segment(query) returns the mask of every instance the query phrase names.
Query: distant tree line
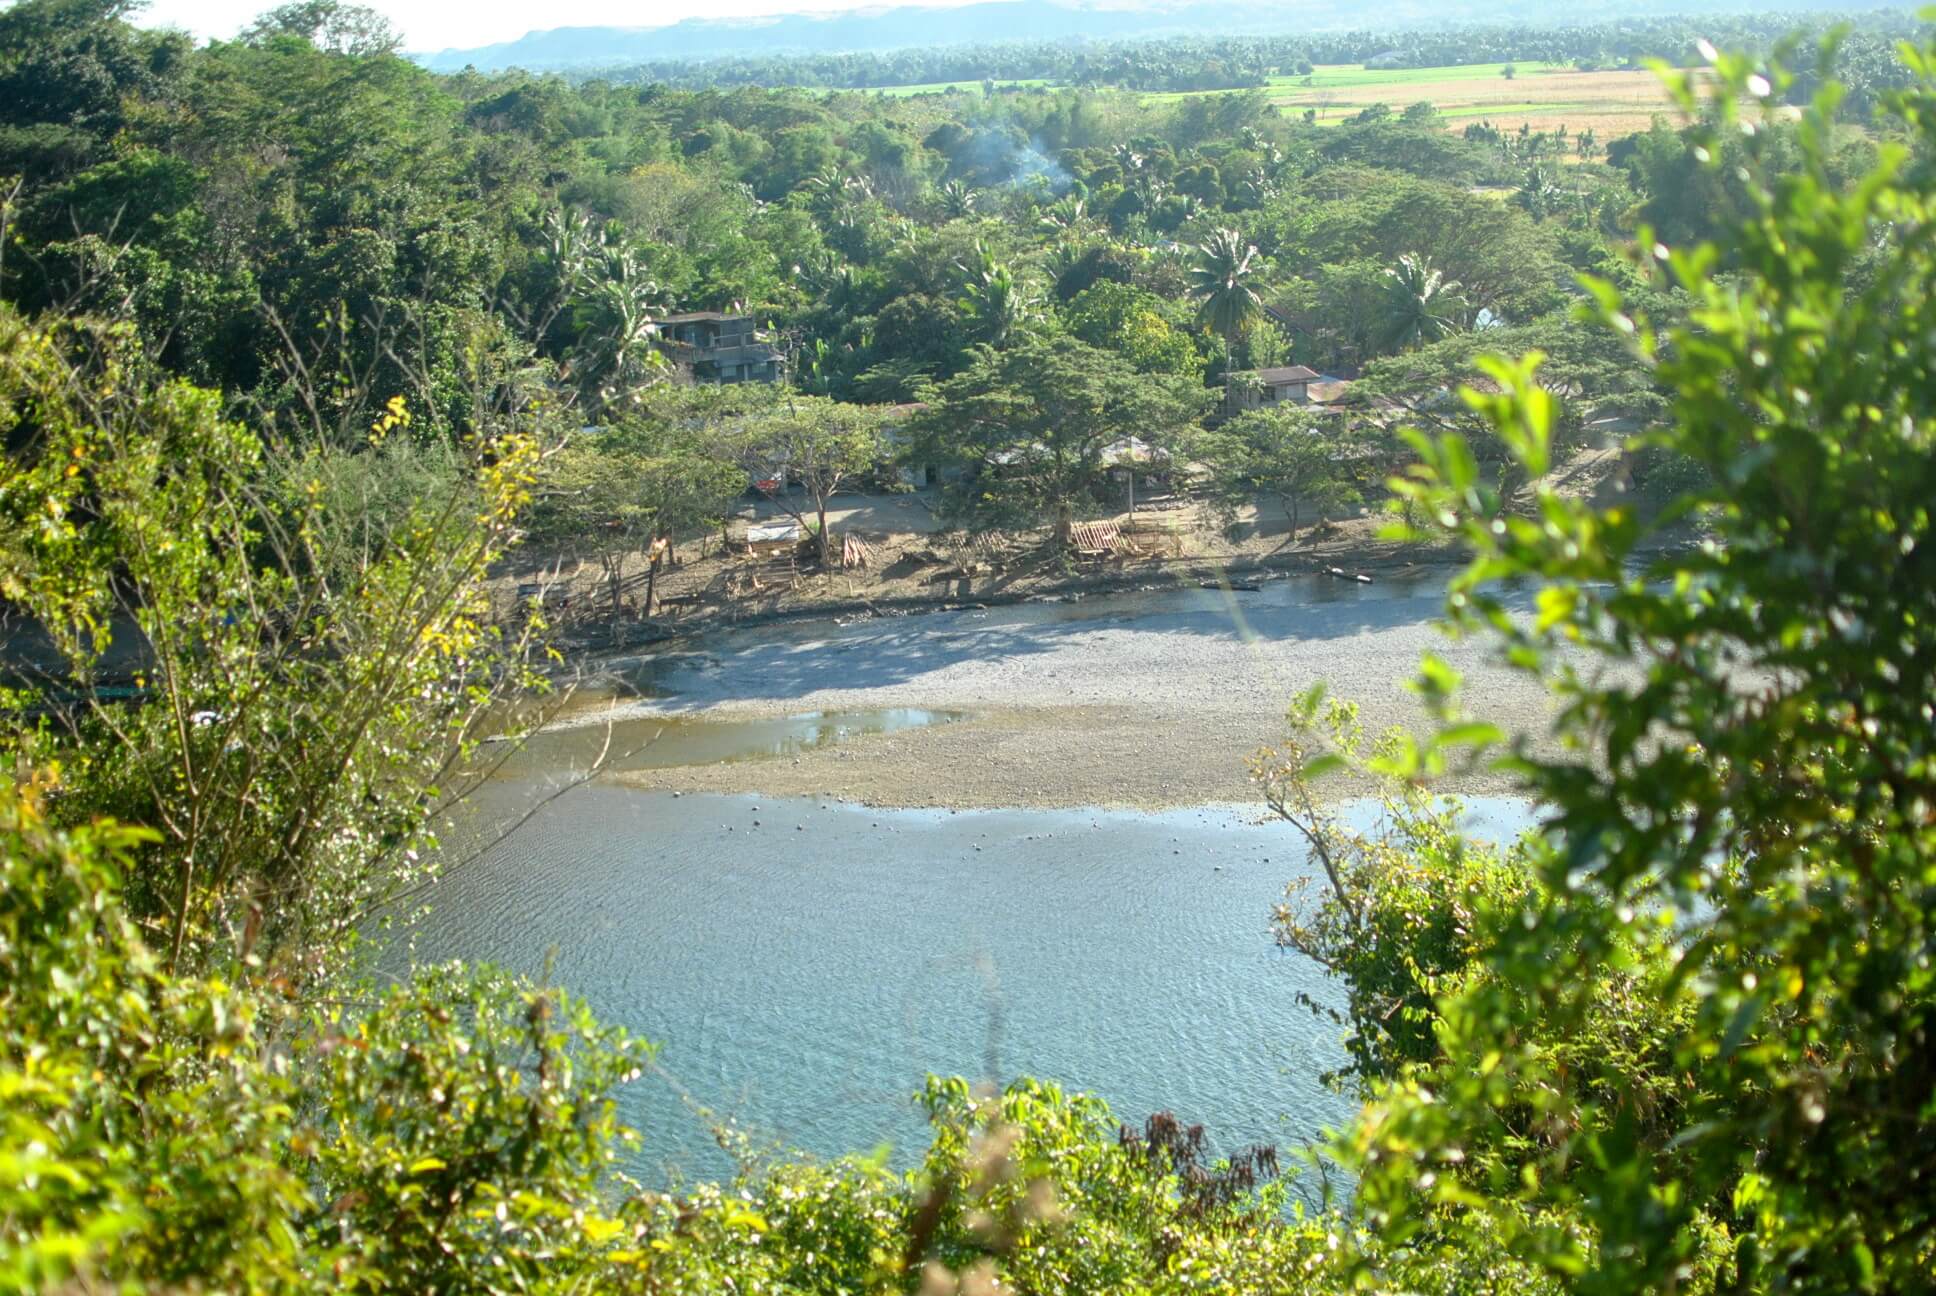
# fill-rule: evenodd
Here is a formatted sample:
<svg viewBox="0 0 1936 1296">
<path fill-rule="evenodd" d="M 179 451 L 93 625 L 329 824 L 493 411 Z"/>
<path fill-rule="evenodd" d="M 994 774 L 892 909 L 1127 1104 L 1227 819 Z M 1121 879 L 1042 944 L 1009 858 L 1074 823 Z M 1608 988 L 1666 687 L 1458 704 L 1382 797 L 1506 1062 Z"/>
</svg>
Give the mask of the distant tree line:
<svg viewBox="0 0 1936 1296">
<path fill-rule="evenodd" d="M 1543 182 L 1475 193 L 1502 153 L 1402 113 L 1323 130 L 1257 112 L 1244 94 L 1152 108 L 1133 95 L 1031 95 L 1026 120 L 792 91 L 684 92 L 427 74 L 398 60 L 372 14 L 308 0 L 210 48 L 130 29 L 118 0 L 25 0 L 0 15 L 0 625 L 0 1292 L 1207 1294 L 1802 1296 L 1926 1292 L 1936 1268 L 1936 771 L 1928 684 L 1936 667 L 1936 349 L 1929 338 L 1936 267 L 1936 43 L 1867 134 L 1789 105 L 1782 64 L 1721 53 L 1684 129 L 1661 125 Z M 659 1132 L 625 1126 L 616 1099 L 656 1052 L 555 984 L 461 963 L 375 979 L 368 951 L 461 867 L 455 805 L 497 769 L 546 681 L 543 598 L 495 616 L 493 572 L 532 530 L 609 562 L 716 517 L 746 464 L 783 460 L 808 489 L 788 507 L 825 539 L 824 495 L 882 453 L 885 399 L 905 385 L 924 408 L 892 410 L 907 448 L 963 470 L 944 505 L 963 525 L 1076 521 L 1115 462 L 1151 441 L 1206 461 L 1215 503 L 1349 506 L 1382 484 L 1397 538 L 1470 557 L 1446 592 L 1462 655 L 1493 658 L 1549 690 L 1551 744 L 1508 740 L 1439 657 L 1420 661 L 1412 726 L 1369 734 L 1352 701 L 1303 692 L 1250 770 L 1296 851 L 1282 903 L 1250 921 L 1332 974 L 1324 994 L 1282 999 L 1344 1033 L 1354 1116 L 1310 1152 L 1323 1201 L 1294 1209 L 1276 1149 L 1231 1148 L 1168 1112 L 1121 1124 L 1101 1098 L 1025 1077 L 922 1085 L 932 1137 L 904 1172 L 882 1150 L 814 1163 L 718 1128 L 734 1177 L 651 1192 L 621 1171 Z M 669 384 L 639 321 L 671 294 L 771 314 L 801 336 L 798 390 Z M 1345 417 L 1278 409 L 1197 427 L 1222 379 L 1286 356 L 1359 367 L 1364 419 L 1405 412 L 1404 451 Z M 1592 411 L 1633 418 L 1623 450 L 1681 465 L 1662 510 L 1573 490 L 1561 458 Z M 1433 793 L 1466 771 L 1523 798 L 1537 825 L 1513 843 Z M 1320 780 L 1348 772 L 1383 803 L 1365 815 Z M 709 993 L 758 994 L 723 971 Z"/>
<path fill-rule="evenodd" d="M 1905 85 L 1894 43 L 1926 29 L 1907 9 L 1802 14 L 1777 12 L 1637 18 L 1571 25 L 1463 23 L 1424 29 L 1097 41 L 1028 41 L 877 52 L 743 56 L 702 60 L 654 60 L 572 74 L 629 83 L 653 83 L 687 89 L 787 85 L 829 90 L 1037 79 L 1074 87 L 1112 87 L 1150 92 L 1191 92 L 1259 87 L 1271 77 L 1306 74 L 1314 65 L 1371 63 L 1394 69 L 1507 62 L 1568 65 L 1586 69 L 1637 67 L 1654 58 L 1682 67 L 1700 62 L 1699 43 L 1763 53 L 1797 33 L 1814 38 L 1839 25 L 1850 29 L 1834 74 L 1865 107 L 1877 89 Z"/>
</svg>

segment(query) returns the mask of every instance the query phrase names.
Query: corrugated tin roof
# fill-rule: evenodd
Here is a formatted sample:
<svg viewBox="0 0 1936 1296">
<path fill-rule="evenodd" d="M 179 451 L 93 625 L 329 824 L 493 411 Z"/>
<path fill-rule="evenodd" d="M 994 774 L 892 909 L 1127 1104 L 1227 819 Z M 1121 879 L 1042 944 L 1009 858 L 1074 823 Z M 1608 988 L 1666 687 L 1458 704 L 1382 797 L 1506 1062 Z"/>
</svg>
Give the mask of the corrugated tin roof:
<svg viewBox="0 0 1936 1296">
<path fill-rule="evenodd" d="M 1321 377 L 1317 372 L 1301 365 L 1266 368 L 1255 371 L 1257 377 L 1263 382 L 1270 385 L 1277 385 L 1291 383 L 1307 383 Z"/>
<path fill-rule="evenodd" d="M 1073 522 L 1070 528 L 1071 543 L 1080 552 L 1107 552 L 1116 546 L 1119 536 L 1119 526 L 1112 522 Z"/>
<path fill-rule="evenodd" d="M 747 532 L 748 543 L 756 544 L 780 542 L 799 539 L 801 532 L 800 523 L 791 519 L 780 521 L 762 522 L 749 525 Z"/>
<path fill-rule="evenodd" d="M 1103 447 L 1098 457 L 1103 465 L 1113 467 L 1128 463 L 1137 464 L 1169 459 L 1169 452 L 1134 436 L 1128 436 L 1116 440 Z"/>
</svg>

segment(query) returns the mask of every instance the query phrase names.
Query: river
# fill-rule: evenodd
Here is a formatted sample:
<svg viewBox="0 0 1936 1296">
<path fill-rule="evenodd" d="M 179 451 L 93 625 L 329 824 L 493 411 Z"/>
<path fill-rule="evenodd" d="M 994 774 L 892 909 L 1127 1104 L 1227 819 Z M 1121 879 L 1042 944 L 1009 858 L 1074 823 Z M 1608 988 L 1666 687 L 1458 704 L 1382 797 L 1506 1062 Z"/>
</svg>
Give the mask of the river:
<svg viewBox="0 0 1936 1296">
<path fill-rule="evenodd" d="M 487 838 L 539 806 L 517 830 L 447 876 L 406 941 L 416 959 L 487 961 L 552 980 L 586 998 L 599 1014 L 661 1044 L 656 1069 L 618 1095 L 622 1116 L 645 1136 L 630 1172 L 656 1185 L 723 1178 L 734 1168 L 711 1135 L 710 1120 L 728 1118 L 759 1148 L 831 1157 L 891 1144 L 897 1165 L 917 1157 L 927 1138 L 912 1096 L 930 1071 L 1004 1080 L 1027 1073 L 1101 1095 L 1132 1124 L 1161 1108 L 1207 1126 L 1214 1146 L 1226 1151 L 1260 1140 L 1291 1150 L 1350 1119 L 1355 1101 L 1319 1080 L 1344 1060 L 1337 1025 L 1298 1005 L 1300 991 L 1335 1005 L 1342 995 L 1315 964 L 1273 944 L 1269 913 L 1306 860 L 1293 830 L 1245 804 L 1154 811 L 1065 809 L 877 809 L 821 798 L 670 792 L 595 781 L 543 800 L 584 757 L 589 734 L 544 735 L 467 805 L 455 838 Z M 802 750 L 881 741 L 876 731 L 952 725 L 962 712 L 903 710 L 682 723 L 631 765 L 748 760 L 748 778 Z M 1526 807 L 1506 799 L 1470 799 L 1475 830 L 1497 837 L 1524 825 Z M 1357 803 L 1346 812 L 1364 822 L 1377 807 Z M 1147 595 L 1123 616 L 1149 612 Z M 636 747 L 621 728 L 614 748 Z"/>
</svg>

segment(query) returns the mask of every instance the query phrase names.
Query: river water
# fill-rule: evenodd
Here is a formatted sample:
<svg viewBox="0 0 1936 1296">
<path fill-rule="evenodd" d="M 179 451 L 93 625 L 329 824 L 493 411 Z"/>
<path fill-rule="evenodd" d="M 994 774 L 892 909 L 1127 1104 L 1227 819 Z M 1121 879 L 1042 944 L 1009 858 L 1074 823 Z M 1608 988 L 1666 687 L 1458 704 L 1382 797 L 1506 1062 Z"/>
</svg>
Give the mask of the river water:
<svg viewBox="0 0 1936 1296">
<path fill-rule="evenodd" d="M 485 961 L 553 981 L 588 999 L 600 1016 L 661 1044 L 656 1070 L 619 1093 L 622 1116 L 645 1136 L 630 1172 L 654 1185 L 720 1178 L 733 1171 L 709 1124 L 728 1118 L 758 1147 L 830 1157 L 890 1144 L 899 1165 L 920 1155 L 927 1133 L 911 1097 L 929 1072 L 1005 1080 L 1027 1073 L 1107 1097 L 1118 1117 L 1136 1124 L 1160 1108 L 1205 1125 L 1223 1152 L 1259 1141 L 1293 1149 L 1350 1119 L 1356 1103 L 1319 1080 L 1344 1061 L 1337 1025 L 1298 1005 L 1299 991 L 1335 1005 L 1341 993 L 1314 963 L 1274 946 L 1268 919 L 1288 880 L 1306 871 L 1295 831 L 1244 805 L 1167 812 L 878 810 L 822 801 L 649 792 L 593 782 L 557 793 L 590 738 L 544 735 L 473 799 L 453 837 L 489 841 L 514 821 L 518 828 L 448 874 L 432 895 L 432 909 L 388 956 Z M 632 764 L 767 758 L 884 729 L 950 722 L 953 714 L 908 711 L 656 728 L 648 750 L 626 729 L 614 741 Z M 1498 837 L 1527 821 L 1520 803 L 1474 799 L 1474 829 Z M 1377 812 L 1363 804 L 1348 811 L 1363 823 Z"/>
</svg>

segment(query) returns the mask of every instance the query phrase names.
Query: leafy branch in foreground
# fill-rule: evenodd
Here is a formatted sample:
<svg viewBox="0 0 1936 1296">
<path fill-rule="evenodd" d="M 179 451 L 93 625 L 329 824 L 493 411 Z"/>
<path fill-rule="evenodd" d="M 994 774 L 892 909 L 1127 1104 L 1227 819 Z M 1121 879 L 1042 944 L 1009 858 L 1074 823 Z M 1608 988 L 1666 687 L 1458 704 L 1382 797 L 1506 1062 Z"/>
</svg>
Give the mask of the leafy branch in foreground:
<svg viewBox="0 0 1936 1296">
<path fill-rule="evenodd" d="M 1517 905 L 1528 888 L 1525 866 L 1516 854 L 1466 836 L 1461 803 L 1429 794 L 1421 782 L 1401 774 L 1420 760 L 1416 742 L 1403 730 L 1368 739 L 1353 704 L 1325 699 L 1322 688 L 1313 688 L 1292 703 L 1286 739 L 1252 757 L 1251 772 L 1269 809 L 1301 835 L 1322 877 L 1295 879 L 1272 915 L 1277 942 L 1310 957 L 1340 979 L 1347 1002 L 1342 1012 L 1304 991 L 1298 1000 L 1312 1011 L 1347 1026 L 1348 1074 L 1364 1083 L 1399 1075 L 1408 1064 L 1435 1062 L 1443 1056 L 1436 1040 L 1436 999 L 1479 961 L 1484 950 L 1485 920 L 1493 911 Z M 1351 825 L 1360 807 L 1343 807 L 1319 790 L 1319 781 L 1337 773 L 1380 791 L 1378 820 L 1364 830 Z M 1484 741 L 1497 731 L 1472 725 L 1464 740 Z M 1445 747 L 1436 747 L 1425 762 L 1442 769 Z"/>
<path fill-rule="evenodd" d="M 1435 1059 L 1384 1083 L 1343 1152 L 1360 1173 L 1358 1210 L 1389 1242 L 1415 1236 L 1429 1219 L 1471 1246 L 1505 1246 L 1589 1292 L 1674 1291 L 1720 1279 L 1742 1291 L 1920 1290 L 1936 1265 L 1936 1112 L 1936 930 L 1936 772 L 1927 681 L 1936 676 L 1936 560 L 1929 542 L 1936 473 L 1936 349 L 1930 343 L 1936 212 L 1929 169 L 1914 159 L 1936 136 L 1936 47 L 1905 51 L 1918 82 L 1889 102 L 1896 132 L 1866 180 L 1840 188 L 1830 174 L 1834 87 L 1798 113 L 1782 106 L 1791 77 L 1781 66 L 1716 54 L 1701 157 L 1719 159 L 1722 132 L 1734 137 L 1752 215 L 1734 231 L 1727 274 L 1713 245 L 1671 249 L 1642 234 L 1648 272 L 1693 300 L 1687 324 L 1661 336 L 1608 285 L 1591 281 L 1600 319 L 1674 394 L 1671 425 L 1642 439 L 1696 464 L 1700 484 L 1650 521 L 1536 487 L 1528 516 L 1503 516 L 1462 437 L 1417 438 L 1421 464 L 1397 488 L 1419 516 L 1475 554 L 1449 595 L 1453 617 L 1554 693 L 1560 756 L 1521 743 L 1505 763 L 1542 809 L 1538 834 L 1526 844 L 1532 887 L 1489 924 L 1480 966 L 1438 996 Z M 1546 469 L 1554 406 L 1533 358 L 1489 367 L 1497 391 L 1467 396 L 1536 484 Z M 1600 1064 L 1576 1047 L 1624 1020 L 1649 1049 Z M 1798 167 L 1772 166 L 1771 123 L 1797 117 Z M 1708 528 L 1700 547 L 1659 549 L 1690 516 Z M 1538 588 L 1526 610 L 1499 583 L 1510 578 Z"/>
<path fill-rule="evenodd" d="M 511 636 L 493 625 L 485 578 L 516 532 L 542 448 L 533 418 L 481 427 L 467 445 L 472 467 L 399 504 L 377 533 L 345 533 L 342 517 L 323 515 L 338 452 L 324 444 L 271 463 L 256 435 L 224 417 L 215 394 L 154 376 L 123 326 L 31 323 L 0 312 L 0 413 L 10 442 L 0 481 L 8 533 L 0 548 L 0 592 L 47 647 L 23 674 L 4 717 L 6 739 L 23 762 L 60 773 L 59 813 L 77 820 L 107 814 L 157 833 L 128 879 L 129 906 L 175 971 L 249 961 L 299 985 L 324 976 L 344 955 L 354 927 L 425 868 L 418 855 L 428 824 L 501 696 L 526 686 L 534 624 Z M 376 414 L 370 440 L 408 437 L 411 412 L 399 399 Z"/>
</svg>

